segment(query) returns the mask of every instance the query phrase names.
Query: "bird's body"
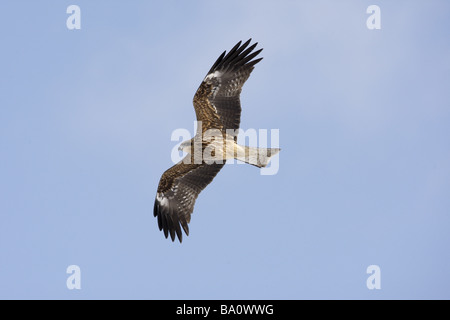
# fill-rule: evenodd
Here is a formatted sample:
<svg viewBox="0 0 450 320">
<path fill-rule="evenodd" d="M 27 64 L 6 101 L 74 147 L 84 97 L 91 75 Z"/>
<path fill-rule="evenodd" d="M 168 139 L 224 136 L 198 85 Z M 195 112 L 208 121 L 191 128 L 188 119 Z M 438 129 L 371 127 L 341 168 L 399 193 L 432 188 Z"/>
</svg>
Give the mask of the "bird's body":
<svg viewBox="0 0 450 320">
<path fill-rule="evenodd" d="M 180 146 L 180 150 L 190 155 L 183 159 L 184 163 L 200 163 L 204 162 L 208 164 L 216 163 L 220 164 L 230 159 L 236 159 L 261 168 L 266 166 L 272 156 L 279 152 L 279 149 L 275 148 L 265 148 L 244 146 L 237 143 L 234 135 L 228 134 L 224 134 L 215 129 L 210 129 L 202 135 L 198 135 L 190 140 L 183 142 Z"/>
<path fill-rule="evenodd" d="M 241 41 L 230 50 L 227 55 L 225 51 L 216 61 L 200 85 L 194 97 L 193 102 L 198 123 L 196 134 L 194 138 L 181 144 L 180 149 L 187 153 L 184 159 L 163 173 L 159 183 L 154 208 L 154 216 L 158 218 L 158 226 L 164 233 L 166 238 L 170 235 L 173 242 L 176 236 L 182 241 L 181 227 L 189 235 L 188 224 L 198 195 L 213 179 L 222 168 L 227 159 L 237 159 L 259 167 L 265 167 L 272 156 L 278 153 L 279 149 L 256 148 L 238 145 L 237 138 L 241 115 L 240 94 L 243 85 L 250 75 L 255 66 L 262 58 L 252 60 L 263 50 L 251 51 L 256 47 L 256 43 L 248 47 L 251 39 L 241 46 Z"/>
</svg>

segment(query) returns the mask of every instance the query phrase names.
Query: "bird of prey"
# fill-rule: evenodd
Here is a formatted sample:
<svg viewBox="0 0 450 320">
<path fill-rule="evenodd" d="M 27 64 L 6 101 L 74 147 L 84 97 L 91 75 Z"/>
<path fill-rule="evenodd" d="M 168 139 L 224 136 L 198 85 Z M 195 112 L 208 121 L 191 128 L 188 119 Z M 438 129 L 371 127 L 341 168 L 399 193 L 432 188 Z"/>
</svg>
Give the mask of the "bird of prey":
<svg viewBox="0 0 450 320">
<path fill-rule="evenodd" d="M 224 165 L 226 159 L 237 159 L 258 167 L 265 167 L 269 162 L 271 157 L 281 150 L 277 148 L 257 148 L 238 145 L 237 138 L 241 113 L 240 95 L 243 85 L 249 77 L 255 66 L 262 58 L 254 59 L 262 50 L 253 51 L 258 43 L 250 45 L 251 39 L 241 45 L 241 40 L 228 52 L 224 51 L 212 66 L 193 97 L 193 103 L 198 123 L 196 135 L 190 140 L 184 142 L 180 145 L 180 149 L 187 153 L 184 159 L 164 172 L 159 182 L 154 207 L 154 214 L 157 218 L 159 229 L 163 231 L 166 238 L 170 235 L 173 242 L 176 235 L 182 243 L 182 229 L 189 236 L 189 225 L 195 202 L 199 194 L 214 178 Z"/>
</svg>

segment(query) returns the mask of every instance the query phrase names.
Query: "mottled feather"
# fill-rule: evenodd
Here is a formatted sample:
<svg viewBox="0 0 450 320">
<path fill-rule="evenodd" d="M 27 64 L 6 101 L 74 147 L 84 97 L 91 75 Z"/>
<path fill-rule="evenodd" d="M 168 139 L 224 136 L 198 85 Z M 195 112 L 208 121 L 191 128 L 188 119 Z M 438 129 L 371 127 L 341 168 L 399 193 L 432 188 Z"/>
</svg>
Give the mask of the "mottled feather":
<svg viewBox="0 0 450 320">
<path fill-rule="evenodd" d="M 228 129 L 239 129 L 241 112 L 240 95 L 243 85 L 250 75 L 255 66 L 262 58 L 254 59 L 262 50 L 253 51 L 258 43 L 249 46 L 251 39 L 243 44 L 237 43 L 228 53 L 223 52 L 214 63 L 196 92 L 193 101 L 197 120 L 203 122 L 196 135 L 200 136 L 209 129 L 218 129 L 225 134 Z M 195 164 L 193 153 L 188 155 L 181 161 L 163 173 L 159 183 L 154 206 L 154 214 L 157 218 L 159 229 L 163 231 L 166 238 L 170 236 L 173 242 L 177 238 L 182 241 L 181 227 L 188 236 L 189 232 L 188 224 L 190 221 L 196 199 L 200 193 L 214 178 L 224 165 L 216 163 L 210 164 L 203 162 Z M 202 153 L 206 145 L 202 143 Z M 238 136 L 236 131 L 235 140 Z"/>
</svg>

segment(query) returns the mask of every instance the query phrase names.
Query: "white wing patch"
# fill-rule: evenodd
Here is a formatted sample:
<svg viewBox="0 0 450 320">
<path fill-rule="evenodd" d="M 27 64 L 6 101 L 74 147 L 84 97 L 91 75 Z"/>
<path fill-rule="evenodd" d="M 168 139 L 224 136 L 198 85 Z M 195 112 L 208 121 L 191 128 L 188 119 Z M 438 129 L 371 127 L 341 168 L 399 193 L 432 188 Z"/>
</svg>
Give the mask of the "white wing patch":
<svg viewBox="0 0 450 320">
<path fill-rule="evenodd" d="M 168 198 L 165 197 L 163 193 L 157 193 L 157 199 L 162 206 L 168 206 L 169 202 Z"/>
<path fill-rule="evenodd" d="M 204 82 L 209 82 L 211 79 L 215 78 L 219 79 L 222 76 L 223 72 L 217 71 L 214 72 L 209 74 L 205 77 Z M 220 80 L 219 81 L 220 83 Z"/>
<path fill-rule="evenodd" d="M 213 84 L 212 94 L 212 98 L 215 98 L 216 95 L 221 86 L 221 77 L 223 74 L 223 72 L 217 71 L 214 72 L 209 74 L 205 77 L 204 82 L 208 83 L 209 84 Z M 214 107 L 216 112 L 217 112 L 217 110 L 215 106 L 212 107 Z M 212 81 L 214 79 L 217 81 Z"/>
</svg>

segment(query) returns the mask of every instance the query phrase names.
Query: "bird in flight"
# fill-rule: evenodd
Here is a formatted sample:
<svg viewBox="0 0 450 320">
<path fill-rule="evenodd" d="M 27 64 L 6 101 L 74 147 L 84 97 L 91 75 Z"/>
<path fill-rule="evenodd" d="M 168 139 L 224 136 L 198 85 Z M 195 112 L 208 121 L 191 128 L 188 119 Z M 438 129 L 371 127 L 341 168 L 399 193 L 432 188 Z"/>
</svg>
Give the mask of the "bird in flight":
<svg viewBox="0 0 450 320">
<path fill-rule="evenodd" d="M 197 122 L 197 131 L 195 136 L 190 140 L 183 142 L 179 149 L 187 153 L 186 157 L 164 172 L 159 182 L 154 207 L 154 215 L 157 219 L 159 229 L 163 231 L 166 238 L 170 235 L 173 242 L 176 236 L 182 242 L 182 228 L 186 235 L 190 235 L 188 225 L 190 221 L 196 199 L 200 193 L 214 178 L 224 165 L 227 159 L 237 159 L 261 168 L 267 166 L 271 158 L 281 150 L 277 148 L 259 148 L 237 145 L 237 139 L 241 113 L 240 95 L 243 85 L 249 77 L 255 66 L 262 58 L 253 59 L 263 50 L 253 51 L 258 43 L 250 45 L 251 39 L 241 45 L 241 40 L 228 52 L 224 51 L 212 66 L 196 92 L 193 101 Z"/>
</svg>

